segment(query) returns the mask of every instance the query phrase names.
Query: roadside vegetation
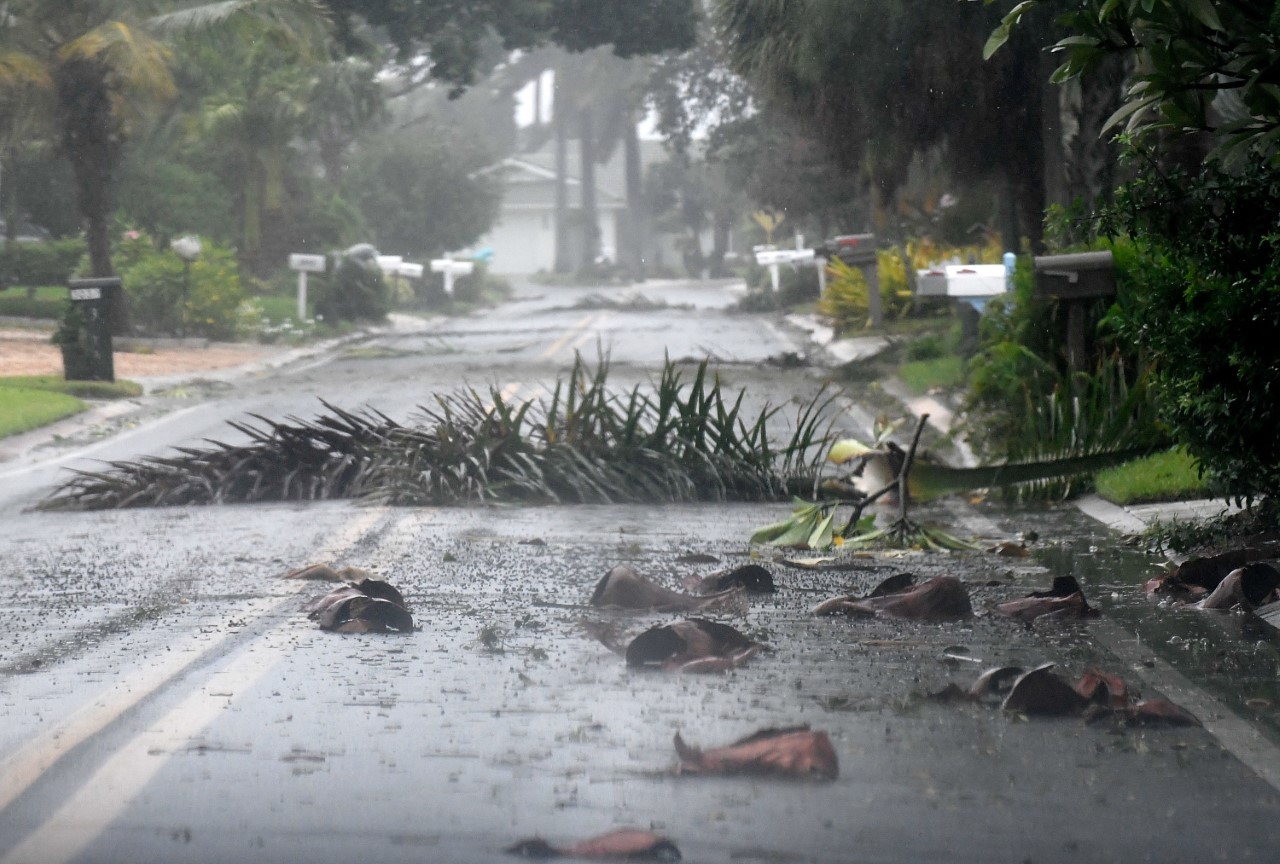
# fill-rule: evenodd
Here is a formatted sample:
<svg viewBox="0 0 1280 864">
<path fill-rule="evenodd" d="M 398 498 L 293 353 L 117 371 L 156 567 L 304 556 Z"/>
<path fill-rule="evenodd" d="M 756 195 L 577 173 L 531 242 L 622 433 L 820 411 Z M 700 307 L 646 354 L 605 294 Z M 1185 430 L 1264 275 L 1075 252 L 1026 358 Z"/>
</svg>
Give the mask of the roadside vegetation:
<svg viewBox="0 0 1280 864">
<path fill-rule="evenodd" d="M 0 380 L 0 438 L 33 430 L 81 412 L 89 407 L 84 400 L 104 400 L 137 397 L 143 390 L 136 382 L 128 381 L 105 382 L 99 381 L 67 381 L 58 376 L 2 376 Z"/>
<path fill-rule="evenodd" d="M 86 410 L 88 406 L 84 401 L 68 394 L 12 385 L 0 378 L 0 438 L 18 434 L 36 429 Z"/>
<path fill-rule="evenodd" d="M 1095 479 L 1096 490 L 1101 497 L 1118 504 L 1147 503 L 1209 497 L 1213 492 L 1212 487 L 1198 473 L 1195 462 L 1183 448 L 1172 448 L 1099 473 Z"/>
</svg>

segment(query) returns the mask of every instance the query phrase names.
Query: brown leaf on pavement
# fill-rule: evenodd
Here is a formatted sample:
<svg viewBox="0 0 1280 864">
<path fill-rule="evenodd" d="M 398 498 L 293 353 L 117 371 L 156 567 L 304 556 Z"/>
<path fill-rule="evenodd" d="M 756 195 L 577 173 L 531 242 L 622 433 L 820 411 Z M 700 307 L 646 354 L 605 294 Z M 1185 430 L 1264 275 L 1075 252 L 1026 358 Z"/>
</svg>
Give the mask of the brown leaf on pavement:
<svg viewBox="0 0 1280 864">
<path fill-rule="evenodd" d="M 1097 617 L 1100 613 L 1088 604 L 1076 579 L 1071 576 L 1059 576 L 1054 579 L 1052 587 L 1048 591 L 1034 592 L 1023 598 L 998 604 L 993 608 L 996 614 L 1022 621 L 1028 624 L 1041 617 L 1050 616 L 1059 619 L 1079 619 Z"/>
<path fill-rule="evenodd" d="M 942 576 L 930 579 L 916 587 L 896 592 L 878 595 L 874 592 L 866 598 L 856 598 L 850 595 L 830 599 L 813 608 L 812 615 L 830 615 L 837 614 L 874 616 L 932 622 L 955 621 L 971 617 L 973 613 L 967 590 L 958 578 Z"/>
<path fill-rule="evenodd" d="M 1030 556 L 1030 551 L 1025 544 L 1012 541 L 1003 541 L 990 547 L 988 547 L 986 551 L 1002 557 L 1011 557 L 1024 558 Z"/>
<path fill-rule="evenodd" d="M 702 597 L 683 594 L 662 587 L 643 576 L 627 565 L 620 565 L 611 569 L 596 585 L 590 600 L 590 605 L 600 608 L 670 612 L 696 611 L 731 604 L 737 597 L 739 590 L 735 588 Z"/>
<path fill-rule="evenodd" d="M 716 572 L 703 577 L 691 577 L 685 581 L 685 587 L 700 595 L 708 595 L 740 588 L 750 593 L 776 593 L 776 587 L 771 573 L 765 568 L 756 564 L 748 564 L 733 569 Z"/>
<path fill-rule="evenodd" d="M 347 583 L 310 601 L 302 609 L 323 629 L 344 633 L 410 633 L 414 627 L 412 617 L 400 592 L 388 583 L 380 580 L 366 578 L 356 582 Z"/>
<path fill-rule="evenodd" d="M 1233 571 L 1253 562 L 1271 559 L 1280 558 L 1280 546 L 1269 544 L 1265 546 L 1240 548 L 1212 556 L 1190 558 L 1174 569 L 1149 580 L 1145 586 L 1147 593 L 1167 593 L 1184 600 L 1193 600 L 1210 593 Z"/>
<path fill-rule="evenodd" d="M 1021 712 L 1030 715 L 1054 715 L 1079 714 L 1088 703 L 1072 686 L 1051 671 L 1055 664 L 1049 663 L 1035 668 L 1018 677 L 1002 705 L 1002 710 Z"/>
<path fill-rule="evenodd" d="M 783 776 L 787 777 L 836 779 L 838 775 L 838 759 L 826 732 L 810 730 L 807 725 L 789 728 L 761 730 L 728 746 L 704 751 L 686 744 L 678 732 L 674 738 L 674 746 L 681 761 L 678 769 L 679 773 L 716 774 L 722 775 L 743 774 Z"/>
<path fill-rule="evenodd" d="M 1163 724 L 1179 726 L 1201 726 L 1201 721 L 1185 709 L 1163 698 L 1154 698 L 1140 701 L 1126 710 L 1127 719 L 1131 722 L 1141 724 Z"/>
<path fill-rule="evenodd" d="M 951 681 L 943 690 L 927 694 L 929 700 L 946 703 L 961 701 L 981 701 L 990 695 L 1004 696 L 1009 690 L 1014 680 L 1025 672 L 1022 667 L 994 667 L 981 673 L 973 685 L 966 689 Z"/>
<path fill-rule="evenodd" d="M 1238 606 L 1250 610 L 1277 600 L 1277 591 L 1280 587 L 1280 572 L 1267 563 L 1254 562 L 1233 570 L 1227 574 L 1212 592 L 1195 604 L 1195 608 L 1223 610 Z"/>
<path fill-rule="evenodd" d="M 651 832 L 633 828 L 623 828 L 564 847 L 554 847 L 541 838 L 532 838 L 520 841 L 503 851 L 522 857 L 537 859 L 561 858 L 672 861 L 681 861 L 681 853 L 672 841 Z"/>
<path fill-rule="evenodd" d="M 743 664 L 765 646 L 750 639 L 730 626 L 699 618 L 691 618 L 671 624 L 650 628 L 631 641 L 625 652 L 627 666 L 658 668 L 671 671 L 692 672 L 713 672 L 726 671 Z"/>
<path fill-rule="evenodd" d="M 1087 702 L 1101 705 L 1114 710 L 1124 709 L 1128 704 L 1129 696 L 1125 682 L 1120 676 L 1104 672 L 1094 667 L 1088 667 L 1074 686 L 1074 690 Z"/>
</svg>

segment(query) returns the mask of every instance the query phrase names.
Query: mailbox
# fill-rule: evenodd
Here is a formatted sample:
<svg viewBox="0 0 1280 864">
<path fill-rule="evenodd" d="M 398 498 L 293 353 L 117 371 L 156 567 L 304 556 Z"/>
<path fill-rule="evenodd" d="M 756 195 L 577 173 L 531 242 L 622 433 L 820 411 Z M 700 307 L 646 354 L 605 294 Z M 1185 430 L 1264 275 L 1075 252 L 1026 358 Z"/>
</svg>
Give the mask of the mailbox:
<svg viewBox="0 0 1280 864">
<path fill-rule="evenodd" d="M 113 347 L 110 326 L 110 310 L 113 292 L 121 290 L 123 281 L 117 277 L 70 279 L 68 284 L 73 313 L 57 336 L 62 349 L 65 379 L 70 380 L 114 381 Z"/>
<path fill-rule="evenodd" d="M 942 296 L 960 298 L 985 298 L 1007 293 L 1007 271 L 1004 264 L 993 265 L 946 265 L 940 268 L 936 267 L 926 271 L 917 271 L 917 293 L 922 296 Z"/>
<path fill-rule="evenodd" d="M 839 257 L 844 263 L 852 265 L 876 264 L 876 239 L 874 234 L 839 235 L 823 244 L 823 251 L 827 257 Z"/>
<path fill-rule="evenodd" d="M 443 286 L 446 294 L 452 294 L 455 280 L 457 276 L 472 274 L 475 266 L 474 261 L 463 261 L 448 259 L 434 259 L 430 261 L 430 272 L 443 273 Z"/>
<path fill-rule="evenodd" d="M 757 263 L 761 266 L 768 266 L 782 264 L 812 263 L 816 257 L 813 249 L 787 250 L 762 250 L 755 253 Z"/>
<path fill-rule="evenodd" d="M 1036 295 L 1044 298 L 1051 297 L 1063 300 L 1089 299 L 1112 296 L 1116 293 L 1113 258 L 1111 251 L 1101 251 L 1058 255 L 1038 256 L 1034 258 Z"/>
</svg>

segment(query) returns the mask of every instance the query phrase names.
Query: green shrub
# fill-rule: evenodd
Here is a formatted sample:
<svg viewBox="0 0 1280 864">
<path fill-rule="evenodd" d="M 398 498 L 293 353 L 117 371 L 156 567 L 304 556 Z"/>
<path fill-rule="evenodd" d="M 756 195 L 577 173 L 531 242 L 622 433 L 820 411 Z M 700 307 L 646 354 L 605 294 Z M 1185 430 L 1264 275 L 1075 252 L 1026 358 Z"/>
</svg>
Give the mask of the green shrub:
<svg viewBox="0 0 1280 864">
<path fill-rule="evenodd" d="M 170 249 L 158 250 L 144 237 L 131 237 L 121 244 L 116 260 L 128 299 L 132 322 L 140 331 L 152 335 L 185 335 L 224 340 L 235 339 L 241 327 L 240 308 L 246 298 L 233 250 L 204 241 L 200 257 L 189 266 Z"/>
<path fill-rule="evenodd" d="M 827 264 L 827 279 L 826 292 L 819 301 L 819 310 L 830 319 L 837 333 L 846 333 L 869 326 L 869 308 L 868 285 L 860 267 L 851 266 L 838 258 L 831 258 Z M 886 319 L 903 317 L 910 311 L 911 295 L 905 280 L 905 266 L 897 250 L 877 250 L 877 275 L 882 315 Z"/>
<path fill-rule="evenodd" d="M 48 286 L 36 289 L 24 288 L 12 288 L 7 291 L 0 291 L 0 316 L 42 319 L 60 319 L 69 301 L 67 288 Z"/>
<path fill-rule="evenodd" d="M 1269 510 L 1280 506 L 1280 437 L 1274 433 L 1280 421 L 1280 404 L 1275 390 L 1280 377 L 1280 231 L 1275 202 L 1280 199 L 1280 167 L 1258 160 L 1229 170 L 1217 163 L 1206 164 L 1195 176 L 1180 170 L 1159 170 L 1149 160 L 1119 194 L 1115 205 L 1106 215 L 1104 227 L 1143 240 L 1137 250 L 1144 261 L 1135 303 L 1118 318 L 1119 331 L 1142 349 L 1150 361 L 1162 416 L 1179 442 L 1222 483 L 1227 496 L 1246 502 L 1268 498 Z"/>
<path fill-rule="evenodd" d="M 1066 457 L 1112 448 L 1123 449 L 1157 446 L 1168 442 L 1168 431 L 1159 419 L 1149 381 L 1150 362 L 1119 329 L 1125 309 L 1133 307 L 1143 265 L 1129 242 L 1102 244 L 1114 253 L 1118 296 L 1085 303 L 1086 328 L 1091 335 L 1092 351 L 1087 373 L 1070 369 L 1065 348 L 1067 305 L 1035 297 L 1033 267 L 1027 258 L 1019 258 L 1010 295 L 989 300 L 980 324 L 979 351 L 970 359 L 965 407 L 971 440 L 981 455 L 994 461 Z M 1129 406 L 1117 414 L 1116 404 Z"/>
<path fill-rule="evenodd" d="M 328 322 L 349 321 L 384 321 L 390 309 L 390 291 L 382 272 L 376 262 L 377 251 L 367 244 L 358 244 L 339 257 L 335 265 L 319 279 L 315 279 L 317 288 L 315 306 L 317 316 Z"/>
<path fill-rule="evenodd" d="M 86 250 L 84 240 L 77 237 L 40 243 L 8 243 L 0 247 L 0 286 L 36 286 L 65 285 L 76 269 Z"/>
</svg>

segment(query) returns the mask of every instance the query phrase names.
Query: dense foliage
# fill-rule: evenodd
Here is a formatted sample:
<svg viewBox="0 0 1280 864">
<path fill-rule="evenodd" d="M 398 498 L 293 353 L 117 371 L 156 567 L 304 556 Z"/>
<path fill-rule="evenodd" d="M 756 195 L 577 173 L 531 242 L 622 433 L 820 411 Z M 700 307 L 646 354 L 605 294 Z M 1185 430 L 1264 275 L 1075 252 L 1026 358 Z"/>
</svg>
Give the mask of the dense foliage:
<svg viewBox="0 0 1280 864">
<path fill-rule="evenodd" d="M 1159 132 L 1180 136 L 1217 132 L 1224 151 L 1256 149 L 1274 156 L 1280 133 L 1280 92 L 1275 85 L 1275 68 L 1280 56 L 1280 7 L 1268 0 L 1223 3 L 1204 0 L 1084 0 L 1063 11 L 1059 2 L 1017 2 L 991 36 L 983 53 L 992 57 L 1027 19 L 1036 18 L 1038 5 L 1055 14 L 1070 34 L 1053 46 L 1062 63 L 1052 75 L 1057 82 L 1092 76 L 1109 58 L 1119 55 L 1130 61 L 1134 71 L 1122 106 L 1112 119 L 1134 133 Z"/>
<path fill-rule="evenodd" d="M 246 298 L 233 250 L 204 241 L 199 258 L 189 265 L 170 249 L 158 249 L 150 238 L 138 232 L 131 232 L 120 244 L 117 259 L 124 288 L 129 298 L 134 326 L 145 335 L 166 336 L 182 335 L 221 340 L 234 340 L 242 327 L 241 308 Z"/>
<path fill-rule="evenodd" d="M 1274 203 L 1280 199 L 1280 169 L 1260 162 L 1232 172 L 1213 162 L 1194 174 L 1176 168 L 1164 172 L 1147 159 L 1136 180 L 1124 187 L 1103 227 L 1127 233 L 1140 243 L 1143 261 L 1133 307 L 1123 318 L 1123 338 L 1133 340 L 1150 363 L 1161 412 L 1179 441 L 1216 476 L 1229 495 L 1247 500 L 1280 494 L 1280 440 L 1274 432 L 1280 420 L 1280 240 L 1280 220 Z"/>
<path fill-rule="evenodd" d="M 38 286 L 63 285 L 74 272 L 85 252 L 85 243 L 77 237 L 45 243 L 8 243 L 0 247 L 0 289 L 12 286 Z"/>
</svg>

